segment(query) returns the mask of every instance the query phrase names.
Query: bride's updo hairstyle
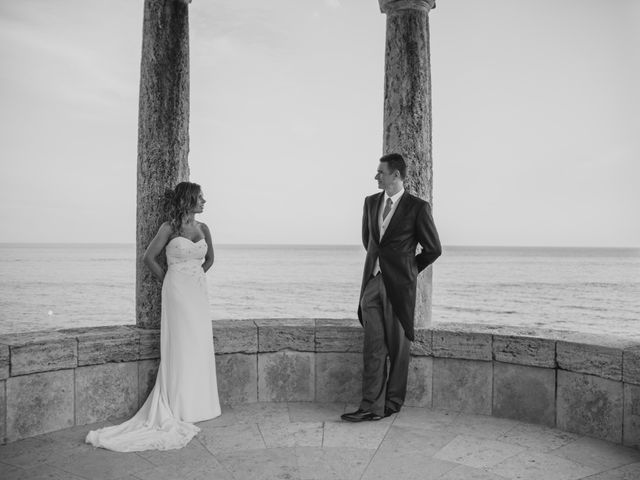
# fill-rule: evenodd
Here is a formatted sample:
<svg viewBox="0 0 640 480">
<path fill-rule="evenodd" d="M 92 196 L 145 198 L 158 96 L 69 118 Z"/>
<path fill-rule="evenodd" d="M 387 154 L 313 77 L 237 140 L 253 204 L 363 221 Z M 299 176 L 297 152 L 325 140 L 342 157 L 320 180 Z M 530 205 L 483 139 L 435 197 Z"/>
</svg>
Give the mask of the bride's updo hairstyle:
<svg viewBox="0 0 640 480">
<path fill-rule="evenodd" d="M 187 216 L 196 206 L 199 196 L 201 192 L 201 188 L 199 184 L 188 182 L 181 182 L 172 190 L 170 189 L 166 191 L 164 209 L 173 230 L 173 235 L 180 235 L 181 227 L 183 218 Z"/>
</svg>

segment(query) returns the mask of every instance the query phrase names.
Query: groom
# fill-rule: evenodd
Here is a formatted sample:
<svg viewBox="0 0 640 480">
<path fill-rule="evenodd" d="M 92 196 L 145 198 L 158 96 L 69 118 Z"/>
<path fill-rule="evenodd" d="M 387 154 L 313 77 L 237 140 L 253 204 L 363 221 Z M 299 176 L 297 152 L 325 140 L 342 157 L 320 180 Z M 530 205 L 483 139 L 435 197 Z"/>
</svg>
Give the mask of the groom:
<svg viewBox="0 0 640 480">
<path fill-rule="evenodd" d="M 404 403 L 407 385 L 410 345 L 414 337 L 414 315 L 418 273 L 434 262 L 441 254 L 441 247 L 437 231 L 432 218 L 429 203 L 406 192 L 403 187 L 407 166 L 401 154 L 393 153 L 381 157 L 375 178 L 383 192 L 365 198 L 362 226 L 362 240 L 367 253 L 365 261 L 358 313 L 359 319 L 364 328 L 364 360 L 362 398 L 359 408 L 354 412 L 342 414 L 341 419 L 351 422 L 374 421 L 398 412 Z M 422 251 L 416 255 L 416 245 L 421 244 Z M 387 357 L 389 361 L 389 370 L 387 376 Z"/>
</svg>

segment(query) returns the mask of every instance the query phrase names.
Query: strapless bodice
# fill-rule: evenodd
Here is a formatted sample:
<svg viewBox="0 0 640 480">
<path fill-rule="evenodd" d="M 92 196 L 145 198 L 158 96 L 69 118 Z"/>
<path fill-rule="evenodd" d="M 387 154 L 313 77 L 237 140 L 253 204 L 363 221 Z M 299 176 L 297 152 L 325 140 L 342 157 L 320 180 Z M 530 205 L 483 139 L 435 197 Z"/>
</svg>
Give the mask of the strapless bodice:
<svg viewBox="0 0 640 480">
<path fill-rule="evenodd" d="M 197 242 L 193 242 L 187 238 L 178 236 L 169 241 L 166 247 L 166 253 L 168 268 L 169 271 L 177 271 L 187 274 L 197 276 L 203 276 L 204 274 L 202 267 L 207 250 L 207 242 L 203 239 Z"/>
</svg>

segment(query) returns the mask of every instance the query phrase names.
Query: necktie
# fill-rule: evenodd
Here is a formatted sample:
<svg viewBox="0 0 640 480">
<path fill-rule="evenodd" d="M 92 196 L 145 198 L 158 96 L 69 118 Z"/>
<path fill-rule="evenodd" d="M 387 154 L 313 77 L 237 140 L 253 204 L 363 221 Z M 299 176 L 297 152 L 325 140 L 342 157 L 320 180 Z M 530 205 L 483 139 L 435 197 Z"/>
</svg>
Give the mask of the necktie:
<svg viewBox="0 0 640 480">
<path fill-rule="evenodd" d="M 393 203 L 391 198 L 388 198 L 384 209 L 382 217 L 383 217 L 383 221 L 384 221 L 389 213 L 390 213 Z"/>
</svg>

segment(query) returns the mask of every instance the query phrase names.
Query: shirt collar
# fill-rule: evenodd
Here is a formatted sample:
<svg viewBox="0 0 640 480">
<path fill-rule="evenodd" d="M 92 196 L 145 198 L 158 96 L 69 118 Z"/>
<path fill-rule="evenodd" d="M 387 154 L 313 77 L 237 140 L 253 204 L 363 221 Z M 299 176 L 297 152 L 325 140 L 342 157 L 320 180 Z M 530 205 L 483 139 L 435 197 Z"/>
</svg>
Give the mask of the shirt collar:
<svg viewBox="0 0 640 480">
<path fill-rule="evenodd" d="M 387 200 L 387 199 L 391 198 L 393 204 L 395 204 L 397 202 L 404 192 L 405 191 L 404 188 L 401 188 L 399 192 L 398 192 L 394 195 L 390 197 L 389 196 L 385 190 L 384 199 L 385 204 Z"/>
</svg>

